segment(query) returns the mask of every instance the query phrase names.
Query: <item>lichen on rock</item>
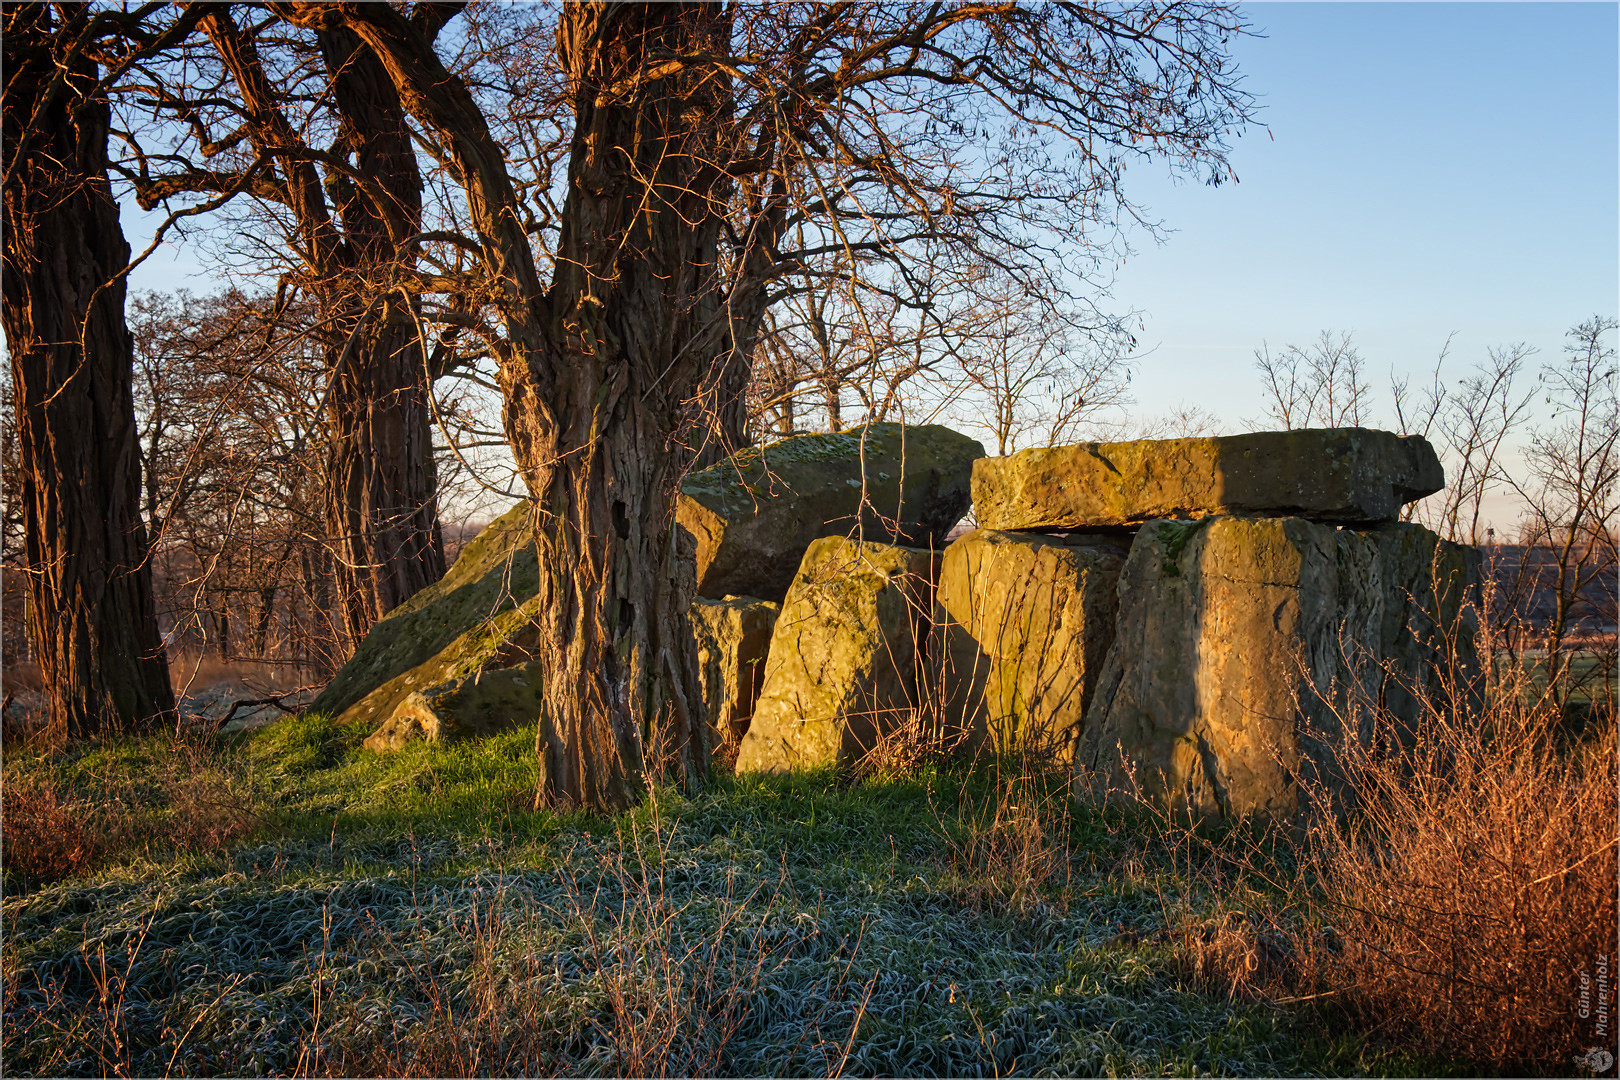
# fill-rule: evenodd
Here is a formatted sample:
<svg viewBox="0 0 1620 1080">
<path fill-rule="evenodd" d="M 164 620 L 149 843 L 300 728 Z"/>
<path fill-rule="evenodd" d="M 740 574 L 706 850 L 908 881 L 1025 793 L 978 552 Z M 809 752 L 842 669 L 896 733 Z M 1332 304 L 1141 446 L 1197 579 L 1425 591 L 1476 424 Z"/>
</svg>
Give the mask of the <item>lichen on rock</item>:
<svg viewBox="0 0 1620 1080">
<path fill-rule="evenodd" d="M 1396 520 L 1403 505 L 1443 488 L 1443 471 L 1431 446 L 1422 438 L 1359 427 L 1259 432 L 1228 436 L 1086 444 L 1026 450 L 1006 457 L 982 459 L 974 464 L 973 499 L 979 526 L 1004 530 L 1134 528 L 1149 520 L 1198 518 L 1214 515 L 1301 517 L 1327 523 L 1363 525 Z"/>
</svg>

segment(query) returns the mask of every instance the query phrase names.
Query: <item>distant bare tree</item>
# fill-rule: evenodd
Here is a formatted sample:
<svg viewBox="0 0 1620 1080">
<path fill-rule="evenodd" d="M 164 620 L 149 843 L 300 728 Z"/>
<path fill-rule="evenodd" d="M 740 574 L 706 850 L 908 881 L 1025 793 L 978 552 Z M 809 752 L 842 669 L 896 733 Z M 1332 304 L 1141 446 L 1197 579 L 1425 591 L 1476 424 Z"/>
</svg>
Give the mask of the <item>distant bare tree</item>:
<svg viewBox="0 0 1620 1080">
<path fill-rule="evenodd" d="M 983 417 L 973 426 L 989 431 L 997 455 L 1007 455 L 1023 444 L 1051 446 L 1075 440 L 1093 418 L 1126 402 L 1129 374 L 1123 358 L 1134 342 L 1116 323 L 1107 320 L 1087 321 L 1071 311 L 1054 311 L 1037 303 L 1008 282 L 980 293 L 971 334 L 967 335 L 957 358 L 965 389 L 958 406 L 967 414 Z"/>
<path fill-rule="evenodd" d="M 229 292 L 214 296 L 140 294 L 131 306 L 136 362 L 135 397 L 160 618 L 173 644 L 228 660 L 239 657 L 294 663 L 317 679 L 330 674 L 347 653 L 349 644 L 325 537 L 326 429 L 319 403 L 328 376 L 316 313 L 306 304 L 277 306 L 272 297 Z"/>
<path fill-rule="evenodd" d="M 1620 400 L 1617 396 L 1616 350 L 1613 339 L 1618 324 L 1614 318 L 1594 317 L 1571 329 L 1563 360 L 1544 365 L 1539 381 L 1553 414 L 1552 426 L 1534 433 L 1525 455 L 1529 481 L 1514 485 L 1529 507 L 1526 521 L 1532 542 L 1553 548 L 1551 593 L 1555 607 L 1542 636 L 1549 687 L 1561 709 L 1569 692 L 1585 681 L 1564 678 L 1569 662 L 1568 638 L 1581 615 L 1598 603 L 1608 609 L 1594 612 L 1601 624 L 1615 625 L 1616 523 L 1620 492 Z M 1612 674 L 1613 662 L 1603 666 Z"/>
<path fill-rule="evenodd" d="M 1274 357 L 1265 346 L 1255 352 L 1255 367 L 1261 374 L 1266 411 L 1265 418 L 1287 430 L 1310 427 L 1360 427 L 1369 404 L 1370 389 L 1365 378 L 1364 363 L 1348 332 L 1335 337 L 1331 331 L 1323 330 L 1314 344 L 1306 348 L 1291 344 Z"/>
<path fill-rule="evenodd" d="M 1198 438 L 1222 435 L 1227 431 L 1224 421 L 1213 412 L 1195 404 L 1181 403 L 1165 412 L 1145 417 L 1133 417 L 1098 425 L 1098 441 L 1122 441 L 1146 439 Z"/>
</svg>

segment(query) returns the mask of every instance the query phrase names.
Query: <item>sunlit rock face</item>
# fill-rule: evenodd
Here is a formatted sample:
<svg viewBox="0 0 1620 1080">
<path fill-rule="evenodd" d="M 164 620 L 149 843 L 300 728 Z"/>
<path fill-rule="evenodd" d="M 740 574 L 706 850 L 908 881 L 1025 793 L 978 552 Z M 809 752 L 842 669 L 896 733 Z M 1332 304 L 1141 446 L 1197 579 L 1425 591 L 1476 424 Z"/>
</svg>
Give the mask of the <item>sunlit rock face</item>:
<svg viewBox="0 0 1620 1080">
<path fill-rule="evenodd" d="M 1298 518 L 1213 517 L 1203 521 L 1151 521 L 1138 532 L 1120 577 L 1115 637 L 1087 712 L 1077 762 L 1077 795 L 1092 798 L 1142 798 L 1196 818 L 1289 815 L 1305 790 L 1332 790 L 1337 750 L 1345 739 L 1399 738 L 1418 721 L 1422 696 L 1467 692 L 1479 669 L 1467 600 L 1478 581 L 1479 554 L 1412 524 L 1392 523 L 1365 529 L 1343 529 Z"/>
<path fill-rule="evenodd" d="M 1359 428 L 1265 432 L 1219 437 L 1085 444 L 1023 451 L 1006 457 L 981 459 L 973 465 L 972 496 L 979 527 L 1006 530 L 1082 530 L 1136 527 L 1149 520 L 1199 518 L 1212 515 L 1298 516 L 1321 522 L 1362 525 L 1396 520 L 1403 505 L 1441 489 L 1445 480 L 1436 454 L 1423 438 Z"/>
<path fill-rule="evenodd" d="M 852 762 L 874 746 L 878 739 L 907 721 L 921 705 L 925 656 L 939 557 L 938 552 L 830 537 L 811 543 L 785 599 L 772 636 L 762 691 L 736 762 L 737 772 L 775 771 Z"/>
<path fill-rule="evenodd" d="M 677 520 L 694 552 L 698 595 L 713 598 L 734 594 L 780 601 L 785 595 L 807 547 L 816 539 L 834 535 L 921 548 L 942 547 L 946 535 L 968 510 L 973 462 L 985 454 L 980 443 L 941 426 L 876 423 L 838 433 L 802 436 L 739 452 L 728 460 L 687 477 L 678 503 Z"/>
<path fill-rule="evenodd" d="M 1083 533 L 1060 537 L 982 529 L 960 536 L 944 552 L 937 596 L 938 623 L 941 633 L 933 665 L 946 696 L 946 721 L 952 730 L 961 732 L 969 750 L 1020 751 L 1066 765 L 1071 761 L 1081 721 L 1114 634 L 1117 583 L 1126 555 L 1125 541 Z"/>
</svg>

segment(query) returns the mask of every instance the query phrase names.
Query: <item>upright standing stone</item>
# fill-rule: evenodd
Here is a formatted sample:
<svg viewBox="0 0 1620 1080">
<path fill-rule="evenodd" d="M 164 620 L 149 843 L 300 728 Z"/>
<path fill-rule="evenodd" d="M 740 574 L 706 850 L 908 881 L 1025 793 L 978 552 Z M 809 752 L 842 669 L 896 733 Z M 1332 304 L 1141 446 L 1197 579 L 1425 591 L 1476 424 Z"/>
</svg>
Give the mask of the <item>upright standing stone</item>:
<svg viewBox="0 0 1620 1080">
<path fill-rule="evenodd" d="M 711 729 L 716 755 L 730 762 L 748 728 L 762 687 L 771 636 L 781 606 L 749 597 L 729 597 L 722 601 L 694 599 L 690 613 L 705 709 Z"/>
<path fill-rule="evenodd" d="M 1023 451 L 1006 457 L 975 462 L 972 487 L 976 518 L 983 528 L 1074 530 L 1138 526 L 1147 520 L 1228 515 L 1299 516 L 1322 522 L 1360 525 L 1396 520 L 1402 505 L 1442 489 L 1445 480 L 1436 454 L 1423 438 L 1367 429 L 1349 428 L 1265 432 L 1219 437 L 1088 444 Z"/>
<path fill-rule="evenodd" d="M 676 517 L 695 551 L 698 595 L 714 598 L 732 594 L 782 599 L 810 542 L 820 537 L 839 536 L 918 547 L 943 547 L 944 537 L 969 508 L 972 462 L 984 454 L 981 444 L 942 426 L 876 423 L 838 433 L 802 436 L 739 452 L 726 461 L 692 474 L 683 484 Z"/>
<path fill-rule="evenodd" d="M 965 735 L 970 748 L 985 745 L 1003 751 L 1021 748 L 1068 766 L 1084 713 L 1114 634 L 1116 587 L 1127 549 L 1122 541 L 1093 535 L 1074 535 L 1064 538 L 981 529 L 959 537 L 944 552 L 937 597 L 946 644 L 938 663 L 947 698 L 947 723 Z"/>
<path fill-rule="evenodd" d="M 737 771 L 777 771 L 854 761 L 919 707 L 923 650 L 930 623 L 939 554 L 929 551 L 829 537 L 810 543 L 774 627 L 761 695 L 738 754 Z"/>
<path fill-rule="evenodd" d="M 1197 522 L 1152 521 L 1138 533 L 1120 578 L 1116 635 L 1087 716 L 1077 761 L 1077 794 L 1127 793 L 1200 817 L 1285 816 L 1297 806 L 1300 777 L 1332 783 L 1335 746 L 1344 738 L 1370 739 L 1375 718 L 1409 729 L 1418 719 L 1419 701 L 1408 690 L 1470 679 L 1478 671 L 1465 599 L 1477 581 L 1478 554 L 1410 524 L 1392 524 L 1357 532 L 1297 519 L 1216 517 Z M 1354 719 L 1357 731 L 1341 729 L 1343 719 Z"/>
</svg>

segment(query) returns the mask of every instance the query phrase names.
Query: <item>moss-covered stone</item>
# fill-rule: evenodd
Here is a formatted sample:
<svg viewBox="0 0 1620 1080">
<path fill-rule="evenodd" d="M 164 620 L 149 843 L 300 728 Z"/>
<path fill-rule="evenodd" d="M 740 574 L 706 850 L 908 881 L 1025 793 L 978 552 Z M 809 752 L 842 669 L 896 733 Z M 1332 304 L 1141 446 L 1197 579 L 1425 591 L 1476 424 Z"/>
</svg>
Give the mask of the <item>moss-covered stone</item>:
<svg viewBox="0 0 1620 1080">
<path fill-rule="evenodd" d="M 364 743 L 365 748 L 376 751 L 397 750 L 412 741 L 449 742 L 462 738 L 490 735 L 541 719 L 543 676 L 532 664 L 518 667 L 480 670 L 407 695 L 390 716 Z"/>
<path fill-rule="evenodd" d="M 828 536 L 810 543 L 775 624 L 761 694 L 738 754 L 737 771 L 776 771 L 852 761 L 921 705 L 922 669 L 939 553 Z"/>
<path fill-rule="evenodd" d="M 811 540 L 833 535 L 919 547 L 942 547 L 945 535 L 969 509 L 972 462 L 985 453 L 980 443 L 941 426 L 876 423 L 840 433 L 802 436 L 739 452 L 727 461 L 692 474 L 683 484 L 677 517 L 695 551 L 698 595 L 715 598 L 733 594 L 782 600 Z"/>
<path fill-rule="evenodd" d="M 1117 582 L 1125 557 L 1125 543 L 1108 537 L 1075 534 L 1064 538 L 980 529 L 957 538 L 944 552 L 937 597 L 945 643 L 937 665 L 948 701 L 947 722 L 967 736 L 967 745 L 998 750 L 1027 749 L 1065 765 L 1070 763 L 1084 713 L 1113 637 Z"/>
<path fill-rule="evenodd" d="M 1347 428 L 1252 433 L 1233 436 L 1089 444 L 1028 450 L 1002 458 L 987 458 L 974 463 L 972 490 L 976 517 L 980 527 L 1009 530 L 1032 529 L 1078 530 L 1137 526 L 1148 520 L 1198 518 L 1211 515 L 1298 516 L 1322 522 L 1362 525 L 1394 520 L 1404 504 L 1442 489 L 1445 480 L 1438 458 L 1424 438 L 1367 429 Z"/>
<path fill-rule="evenodd" d="M 1376 724 L 1400 733 L 1418 722 L 1420 690 L 1469 684 L 1479 670 L 1466 598 L 1478 582 L 1478 553 L 1410 524 L 1389 524 L 1357 531 L 1295 519 L 1217 517 L 1195 531 L 1175 522 L 1150 522 L 1138 532 L 1119 580 L 1116 633 L 1085 720 L 1077 762 L 1077 795 L 1138 795 L 1196 817 L 1286 816 L 1298 806 L 1301 778 L 1332 785 L 1342 739 L 1371 740 Z M 1356 731 L 1342 730 L 1340 718 L 1354 718 Z"/>
<path fill-rule="evenodd" d="M 442 580 L 416 594 L 377 622 L 351 658 L 308 707 L 311 711 L 337 716 L 345 723 L 377 725 L 391 714 L 406 694 L 443 682 L 451 668 L 463 667 L 492 651 L 491 620 L 533 598 L 538 588 L 537 561 L 528 522 L 528 503 L 521 502 L 484 529 L 462 551 Z"/>
<path fill-rule="evenodd" d="M 748 727 L 762 687 L 772 631 L 780 611 L 780 605 L 750 597 L 730 597 L 719 601 L 696 598 L 689 610 L 706 714 L 712 732 L 711 743 L 719 760 L 731 762 Z"/>
</svg>

